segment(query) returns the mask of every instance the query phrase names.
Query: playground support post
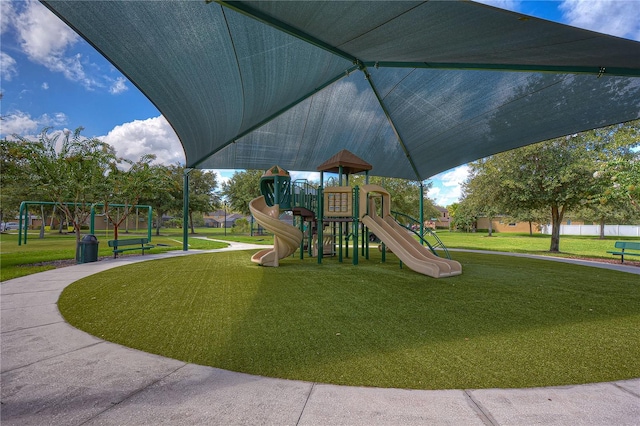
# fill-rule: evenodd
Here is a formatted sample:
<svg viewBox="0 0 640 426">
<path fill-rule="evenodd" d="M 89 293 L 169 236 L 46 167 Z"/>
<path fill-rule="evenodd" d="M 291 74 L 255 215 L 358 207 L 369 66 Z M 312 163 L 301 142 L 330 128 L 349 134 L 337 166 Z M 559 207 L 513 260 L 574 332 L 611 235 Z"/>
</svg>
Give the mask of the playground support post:
<svg viewBox="0 0 640 426">
<path fill-rule="evenodd" d="M 358 265 L 358 241 L 359 219 L 359 188 L 360 187 L 356 186 L 353 191 L 353 220 L 352 224 L 353 240 L 353 265 Z"/>
<path fill-rule="evenodd" d="M 183 179 L 183 251 L 188 251 L 188 237 L 189 199 L 189 173 L 192 169 L 185 169 Z"/>
<path fill-rule="evenodd" d="M 423 181 L 421 181 L 420 184 L 420 196 L 419 201 L 420 199 L 419 206 L 420 210 L 419 214 L 420 224 L 420 229 L 421 245 L 423 245 L 424 237 L 424 188 Z"/>
<path fill-rule="evenodd" d="M 321 265 L 324 250 L 323 241 L 324 215 L 323 189 L 322 184 L 322 171 L 321 173 L 321 185 L 318 189 L 318 197 L 317 201 L 318 205 L 317 224 L 317 243 L 318 247 L 317 258 L 317 263 Z"/>
</svg>

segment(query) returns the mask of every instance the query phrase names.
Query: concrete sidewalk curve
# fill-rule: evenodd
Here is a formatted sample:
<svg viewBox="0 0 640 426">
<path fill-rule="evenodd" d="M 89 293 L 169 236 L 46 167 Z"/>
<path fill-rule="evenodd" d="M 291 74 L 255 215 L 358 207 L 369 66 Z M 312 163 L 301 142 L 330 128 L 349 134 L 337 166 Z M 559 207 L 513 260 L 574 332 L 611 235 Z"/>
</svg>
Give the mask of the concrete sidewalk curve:
<svg viewBox="0 0 640 426">
<path fill-rule="evenodd" d="M 78 330 L 66 323 L 57 309 L 57 301 L 62 290 L 71 283 L 92 274 L 129 263 L 202 252 L 192 251 L 140 256 L 128 256 L 53 270 L 1 283 L 1 392 L 0 421 L 2 426 L 19 425 L 331 425 L 640 425 L 640 379 L 575 386 L 521 389 L 447 390 L 432 391 L 347 387 L 260 377 L 191 364 L 146 353 L 107 342 Z M 234 244 L 220 251 L 265 247 L 243 244 Z"/>
</svg>

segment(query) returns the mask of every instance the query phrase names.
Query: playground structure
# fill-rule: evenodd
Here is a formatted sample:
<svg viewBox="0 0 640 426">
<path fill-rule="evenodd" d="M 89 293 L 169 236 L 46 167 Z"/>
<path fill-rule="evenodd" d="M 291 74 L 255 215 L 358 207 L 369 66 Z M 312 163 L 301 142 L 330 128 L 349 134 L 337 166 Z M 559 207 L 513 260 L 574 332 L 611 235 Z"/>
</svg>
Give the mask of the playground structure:
<svg viewBox="0 0 640 426">
<path fill-rule="evenodd" d="M 280 210 L 287 210 L 291 209 L 290 200 L 291 180 L 288 172 L 275 165 L 265 173 L 261 179 L 261 191 L 263 195 L 251 201 L 249 207 L 252 214 L 257 222 L 266 229 L 274 234 L 274 244 L 273 248 L 262 250 L 253 255 L 251 260 L 259 265 L 279 267 L 279 260 L 292 254 L 298 249 L 302 240 L 302 232 L 297 228 L 279 220 Z"/>
<path fill-rule="evenodd" d="M 359 253 L 369 259 L 369 236 L 372 231 L 382 242 L 382 260 L 385 262 L 387 247 L 399 258 L 400 262 L 416 272 L 436 278 L 458 275 L 463 272 L 459 262 L 438 256 L 435 247 L 450 258 L 448 252 L 437 236 L 429 231 L 438 243 L 433 245 L 424 239 L 424 228 L 420 226 L 420 242 L 411 235 L 411 231 L 399 223 L 391 210 L 391 195 L 381 186 L 368 184 L 368 172 L 372 166 L 344 149 L 317 168 L 321 175 L 320 187 L 314 188 L 305 180 L 297 180 L 292 183 L 288 172 L 277 165 L 267 170 L 261 179 L 260 186 L 262 195 L 251 201 L 249 207 L 256 221 L 274 235 L 274 248 L 262 250 L 253 255 L 251 260 L 263 266 L 279 266 L 279 260 L 291 255 L 299 248 L 301 260 L 305 252 L 317 258 L 319 265 L 325 255 L 337 255 L 340 263 L 344 257 L 349 257 L 350 240 L 353 244 L 352 257 L 353 264 L 357 266 Z M 348 175 L 365 171 L 366 185 L 349 187 Z M 339 176 L 338 186 L 324 187 L 324 171 L 337 172 Z M 288 224 L 279 219 L 281 211 L 290 211 L 298 221 L 298 226 Z M 346 175 L 346 185 L 343 185 L 343 175 Z"/>
</svg>

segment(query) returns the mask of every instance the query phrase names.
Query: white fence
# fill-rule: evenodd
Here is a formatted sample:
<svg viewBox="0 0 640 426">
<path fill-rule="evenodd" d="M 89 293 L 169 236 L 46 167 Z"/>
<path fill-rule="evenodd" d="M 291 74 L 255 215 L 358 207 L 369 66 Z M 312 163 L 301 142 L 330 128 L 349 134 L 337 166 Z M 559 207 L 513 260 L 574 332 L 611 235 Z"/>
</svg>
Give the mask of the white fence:
<svg viewBox="0 0 640 426">
<path fill-rule="evenodd" d="M 600 225 L 560 225 L 560 235 L 573 235 L 596 236 L 600 236 Z M 640 237 L 640 225 L 605 225 L 604 230 L 604 235 L 607 236 L 632 237 Z M 550 224 L 542 226 L 542 234 L 551 234 L 552 226 Z"/>
</svg>

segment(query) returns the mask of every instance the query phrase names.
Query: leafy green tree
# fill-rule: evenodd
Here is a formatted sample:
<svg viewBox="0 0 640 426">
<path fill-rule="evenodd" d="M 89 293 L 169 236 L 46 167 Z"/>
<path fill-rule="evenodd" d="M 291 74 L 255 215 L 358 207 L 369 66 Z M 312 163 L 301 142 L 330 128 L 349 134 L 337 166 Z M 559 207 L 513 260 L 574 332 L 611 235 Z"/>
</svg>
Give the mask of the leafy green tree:
<svg viewBox="0 0 640 426">
<path fill-rule="evenodd" d="M 467 210 L 475 216 L 483 216 L 488 218 L 489 226 L 488 235 L 492 237 L 492 222 L 494 217 L 504 212 L 505 208 L 502 202 L 500 182 L 495 179 L 497 173 L 495 161 L 495 157 L 488 157 L 469 164 L 469 175 L 462 186 L 463 194 L 463 198 L 461 202 Z"/>
<path fill-rule="evenodd" d="M 31 174 L 29 171 L 30 165 L 28 160 L 28 156 L 21 147 L 18 141 L 0 140 L 0 222 L 4 222 L 6 217 L 14 218 L 18 213 L 20 203 L 28 199 L 30 195 L 30 190 L 33 186 L 30 178 Z"/>
<path fill-rule="evenodd" d="M 567 211 L 579 205 L 592 191 L 592 177 L 594 170 L 594 164 L 590 156 L 592 151 L 579 137 L 563 137 L 513 150 L 494 156 L 497 164 L 499 183 L 503 189 L 504 203 L 519 211 L 526 210 L 550 209 L 551 223 L 552 227 L 550 252 L 559 252 L 560 226 Z"/>
<path fill-rule="evenodd" d="M 193 215 L 194 212 L 205 213 L 213 210 L 221 204 L 215 192 L 217 188 L 217 179 L 215 172 L 194 169 L 189 172 L 189 217 L 191 230 L 191 234 L 195 234 Z"/>
<path fill-rule="evenodd" d="M 109 222 L 113 225 L 114 231 L 114 239 L 118 240 L 119 232 L 119 228 L 122 223 L 127 223 L 129 217 L 132 213 L 142 197 L 148 196 L 157 190 L 156 178 L 151 163 L 156 157 L 152 154 L 143 155 L 137 162 L 121 158 L 115 160 L 110 163 L 110 170 L 106 177 L 107 184 L 109 185 L 110 191 L 103 194 L 104 212 Z M 124 204 L 124 207 L 112 207 L 111 204 Z"/>
<path fill-rule="evenodd" d="M 249 203 L 255 198 L 261 195 L 260 188 L 260 179 L 265 171 L 259 170 L 248 170 L 244 171 L 235 171 L 230 180 L 222 184 L 222 194 L 231 206 L 231 210 L 247 215 L 250 215 Z"/>
<path fill-rule="evenodd" d="M 155 216 L 155 234 L 160 236 L 160 229 L 162 225 L 162 220 L 165 215 L 171 212 L 179 212 L 182 208 L 183 200 L 182 196 L 183 190 L 183 167 L 179 165 L 172 165 L 168 166 L 162 165 L 154 165 L 149 169 L 154 176 L 152 180 L 154 186 L 149 193 L 140 199 L 140 204 L 151 205 Z"/>
<path fill-rule="evenodd" d="M 109 192 L 109 185 L 106 179 L 110 165 L 116 158 L 114 149 L 109 145 L 95 138 L 85 138 L 81 136 L 83 128 L 79 127 L 73 132 L 68 131 L 49 133 L 50 128 L 42 129 L 37 141 L 33 141 L 18 135 L 14 135 L 29 162 L 32 184 L 39 188 L 49 201 L 56 202 L 59 209 L 63 211 L 68 221 L 73 225 L 77 242 L 80 238 L 81 227 L 89 218 L 92 204 Z"/>
<path fill-rule="evenodd" d="M 447 207 L 450 218 L 450 227 L 455 230 L 462 229 L 469 233 L 472 230 L 473 226 L 477 219 L 477 216 L 472 205 L 461 202 L 459 203 L 454 203 Z"/>
<path fill-rule="evenodd" d="M 593 190 L 591 195 L 585 199 L 579 213 L 582 218 L 600 223 L 600 237 L 604 239 L 604 226 L 606 222 L 619 223 L 633 219 L 640 210 L 640 152 L 636 151 L 640 144 L 640 119 L 630 122 L 607 127 L 580 134 L 585 139 L 597 141 L 593 148 L 595 158 L 596 170 L 593 176 Z"/>
</svg>

